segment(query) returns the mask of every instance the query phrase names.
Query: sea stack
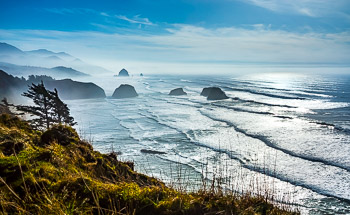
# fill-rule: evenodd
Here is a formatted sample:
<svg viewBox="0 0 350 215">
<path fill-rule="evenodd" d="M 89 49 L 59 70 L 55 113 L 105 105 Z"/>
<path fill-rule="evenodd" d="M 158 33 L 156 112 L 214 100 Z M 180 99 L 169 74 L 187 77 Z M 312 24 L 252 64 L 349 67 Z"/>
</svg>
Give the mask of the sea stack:
<svg viewBox="0 0 350 215">
<path fill-rule="evenodd" d="M 207 100 L 218 100 L 227 99 L 228 97 L 226 95 L 220 88 L 216 87 L 208 87 L 210 88 L 205 88 L 202 90 L 201 95 L 207 97 Z"/>
<path fill-rule="evenodd" d="M 118 76 L 121 77 L 128 77 L 129 75 L 128 71 L 127 70 L 123 68 L 119 73 Z"/>
<path fill-rule="evenodd" d="M 171 90 L 169 94 L 169 95 L 178 96 L 183 95 L 187 95 L 186 91 L 185 93 L 183 89 L 184 88 L 177 88 L 172 90 Z"/>
<path fill-rule="evenodd" d="M 203 89 L 200 95 L 203 96 L 208 97 L 210 91 L 212 87 L 207 87 L 209 88 L 203 88 Z"/>
<path fill-rule="evenodd" d="M 117 88 L 115 90 L 112 96 L 112 97 L 117 99 L 128 98 L 137 97 L 138 95 L 134 87 L 130 85 L 126 84 L 122 84 Z"/>
<path fill-rule="evenodd" d="M 140 76 L 143 77 L 144 76 L 143 73 L 140 73 Z"/>
</svg>

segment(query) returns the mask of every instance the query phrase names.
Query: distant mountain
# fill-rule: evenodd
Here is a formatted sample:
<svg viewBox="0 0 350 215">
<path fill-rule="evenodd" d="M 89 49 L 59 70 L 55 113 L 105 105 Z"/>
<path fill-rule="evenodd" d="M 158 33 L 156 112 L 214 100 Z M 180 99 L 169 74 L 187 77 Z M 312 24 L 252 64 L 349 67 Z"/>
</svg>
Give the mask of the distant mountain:
<svg viewBox="0 0 350 215">
<path fill-rule="evenodd" d="M 76 59 L 76 58 L 69 54 L 64 52 L 59 52 L 55 54 L 58 56 L 65 57 L 73 58 Z"/>
<path fill-rule="evenodd" d="M 88 76 L 88 74 L 84 73 L 81 72 L 69 67 L 70 68 L 62 66 L 57 66 L 59 67 L 54 67 L 50 69 L 64 74 L 68 74 L 78 76 Z"/>
<path fill-rule="evenodd" d="M 6 43 L 0 43 L 0 55 L 11 55 L 15 54 L 17 55 L 21 55 L 25 54 L 24 52 L 14 46 L 10 45 Z"/>
<path fill-rule="evenodd" d="M 53 55 L 59 56 L 70 57 L 74 58 L 74 57 L 64 52 L 53 52 L 46 49 L 37 49 L 39 50 L 25 51 L 25 53 L 31 54 L 42 55 L 46 56 Z"/>
<path fill-rule="evenodd" d="M 20 95 L 27 90 L 29 85 L 33 83 L 37 84 L 42 80 L 47 88 L 48 89 L 52 90 L 55 88 L 59 91 L 59 96 L 63 99 L 78 99 L 101 98 L 105 98 L 105 94 L 104 90 L 100 87 L 93 83 L 87 83 L 74 81 L 70 79 L 56 80 L 50 77 L 45 75 L 41 76 L 31 76 L 27 79 L 22 78 L 18 78 L 8 74 L 4 71 L 0 70 L 0 99 L 6 97 L 9 101 L 14 102 L 20 102 L 24 98 Z"/>
<path fill-rule="evenodd" d="M 66 61 L 68 61 L 64 63 L 66 63 L 75 60 L 76 58 L 64 52 L 56 52 L 50 51 L 46 49 L 37 49 L 39 50 L 25 51 L 26 54 L 33 56 L 32 57 L 36 56 L 37 57 L 41 57 L 52 60 Z M 62 64 L 61 61 L 60 63 Z"/>
<path fill-rule="evenodd" d="M 50 56 L 44 58 L 48 60 L 58 61 L 62 61 L 64 60 L 59 57 L 54 55 Z"/>
<path fill-rule="evenodd" d="M 5 43 L 0 43 L 0 62 L 4 62 L 8 63 L 22 66 L 43 67 L 49 68 L 53 67 L 62 66 L 86 73 L 90 74 L 113 73 L 105 68 L 89 64 L 65 52 L 55 52 L 45 49 L 41 49 L 29 51 L 23 51 L 12 45 Z M 10 70 L 9 72 L 12 74 Z"/>
<path fill-rule="evenodd" d="M 1 69 L 7 72 L 12 75 L 18 76 L 22 76 L 26 77 L 29 75 L 47 75 L 52 76 L 52 77 L 61 79 L 62 78 L 73 77 L 77 77 L 88 76 L 88 74 L 84 73 L 81 72 L 74 69 L 61 66 L 57 67 L 49 68 L 40 67 L 28 66 L 21 66 L 13 64 L 8 63 L 0 62 L 0 69 Z"/>
<path fill-rule="evenodd" d="M 22 88 L 26 87 L 26 81 L 25 79 L 21 79 L 8 74 L 5 72 L 1 70 L 0 71 L 0 99 L 2 99 L 5 97 L 9 99 L 9 101 L 18 101 L 18 99 L 17 99 L 22 92 Z"/>
<path fill-rule="evenodd" d="M 46 49 L 37 49 L 39 50 L 26 51 L 26 53 L 32 54 L 43 55 L 47 56 L 48 55 L 52 55 L 57 54 L 53 52 Z"/>
</svg>

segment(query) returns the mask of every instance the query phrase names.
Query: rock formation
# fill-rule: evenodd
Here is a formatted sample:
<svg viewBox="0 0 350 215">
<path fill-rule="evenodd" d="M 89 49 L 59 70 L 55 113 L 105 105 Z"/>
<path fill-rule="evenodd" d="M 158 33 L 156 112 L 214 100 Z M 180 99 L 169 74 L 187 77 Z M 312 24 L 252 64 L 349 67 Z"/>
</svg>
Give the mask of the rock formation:
<svg viewBox="0 0 350 215">
<path fill-rule="evenodd" d="M 128 71 L 127 70 L 123 68 L 119 73 L 118 76 L 123 77 L 128 77 L 129 75 Z"/>
<path fill-rule="evenodd" d="M 186 91 L 185 93 L 183 89 L 184 88 L 177 88 L 172 90 L 171 90 L 169 94 L 170 95 L 176 96 L 183 95 L 187 95 Z"/>
<path fill-rule="evenodd" d="M 216 87 L 208 87 L 210 88 L 205 88 L 202 90 L 201 95 L 207 97 L 207 100 L 218 100 L 227 99 L 228 97 L 226 95 L 220 88 Z"/>
<path fill-rule="evenodd" d="M 117 88 L 115 90 L 112 96 L 112 97 L 117 99 L 128 98 L 137 97 L 138 95 L 134 87 L 130 85 L 126 84 L 122 84 Z"/>
<path fill-rule="evenodd" d="M 200 95 L 203 96 L 208 97 L 209 93 L 212 88 L 213 87 L 209 87 L 207 88 L 203 88 L 203 89 Z"/>
<path fill-rule="evenodd" d="M 166 154 L 166 152 L 159 151 L 153 150 L 141 149 L 141 151 L 140 149 L 141 153 L 154 154 Z"/>
<path fill-rule="evenodd" d="M 40 83 L 42 80 L 47 89 L 52 90 L 55 88 L 58 90 L 60 98 L 64 99 L 78 99 L 101 98 L 105 98 L 105 94 L 104 90 L 100 87 L 93 83 L 87 83 L 74 81 L 70 79 L 56 80 L 48 76 L 36 76 L 30 75 L 28 79 L 14 77 L 1 70 L 0 71 L 0 98 L 7 97 L 11 102 L 18 100 L 22 98 L 21 94 L 28 90 L 28 85 Z"/>
<path fill-rule="evenodd" d="M 74 81 L 70 79 L 64 79 L 62 80 L 44 81 L 45 86 L 49 89 L 51 90 L 55 88 L 58 90 L 59 94 L 62 99 L 82 99 L 101 98 L 105 98 L 106 96 L 104 90 L 100 87 L 93 83 L 86 83 L 82 82 Z"/>
</svg>

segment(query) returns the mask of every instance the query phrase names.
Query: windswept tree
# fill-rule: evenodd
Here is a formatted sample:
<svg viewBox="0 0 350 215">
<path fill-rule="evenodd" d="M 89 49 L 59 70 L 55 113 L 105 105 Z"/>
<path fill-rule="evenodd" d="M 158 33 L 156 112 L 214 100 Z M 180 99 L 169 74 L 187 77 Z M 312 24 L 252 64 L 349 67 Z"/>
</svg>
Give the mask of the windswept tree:
<svg viewBox="0 0 350 215">
<path fill-rule="evenodd" d="M 41 80 L 41 83 L 37 84 L 38 85 L 33 84 L 29 87 L 28 91 L 23 93 L 22 95 L 24 96 L 32 99 L 35 105 L 36 106 L 18 106 L 18 110 L 26 112 L 32 115 L 36 116 L 38 117 L 32 120 L 36 126 L 49 128 L 51 123 L 53 120 L 51 117 L 52 101 L 51 96 L 47 89 L 45 87 L 43 82 Z"/>
<path fill-rule="evenodd" d="M 8 114 L 12 114 L 11 110 L 10 109 L 11 106 L 14 106 L 8 102 L 6 98 L 4 98 L 1 100 L 0 107 L 0 114 L 4 113 Z"/>
<path fill-rule="evenodd" d="M 47 129 L 54 123 L 74 125 L 74 118 L 70 116 L 70 111 L 67 105 L 59 98 L 57 90 L 51 91 L 47 90 L 44 85 L 43 81 L 37 85 L 33 83 L 29 88 L 28 91 L 22 94 L 24 96 L 32 99 L 35 105 L 36 106 L 17 106 L 17 110 L 28 113 L 36 117 L 32 120 L 31 120 L 34 126 L 39 127 L 43 127 Z"/>
<path fill-rule="evenodd" d="M 59 98 L 57 89 L 55 87 L 54 91 L 50 91 L 50 94 L 52 98 L 53 106 L 52 105 L 53 112 L 53 116 L 56 123 L 63 124 L 61 123 L 67 124 L 72 126 L 76 124 L 74 121 L 74 118 L 70 116 L 70 111 L 67 105 Z"/>
</svg>

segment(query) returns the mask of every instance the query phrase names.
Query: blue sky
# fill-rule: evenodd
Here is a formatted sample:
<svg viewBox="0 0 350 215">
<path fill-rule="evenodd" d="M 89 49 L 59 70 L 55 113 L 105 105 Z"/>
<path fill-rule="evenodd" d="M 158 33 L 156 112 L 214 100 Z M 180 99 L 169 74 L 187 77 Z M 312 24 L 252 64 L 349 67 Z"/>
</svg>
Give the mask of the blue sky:
<svg viewBox="0 0 350 215">
<path fill-rule="evenodd" d="M 128 0 L 72 1 L 62 0 L 58 1 L 40 0 L 30 1 L 0 0 L 0 41 L 7 42 L 25 50 L 45 48 L 55 51 L 65 51 L 90 62 L 111 68 L 117 68 L 124 64 L 141 68 L 166 67 L 180 65 L 190 65 L 199 68 L 204 65 L 288 65 L 292 64 L 329 65 L 350 65 L 350 0 L 154 0 L 150 1 L 140 0 Z"/>
</svg>

